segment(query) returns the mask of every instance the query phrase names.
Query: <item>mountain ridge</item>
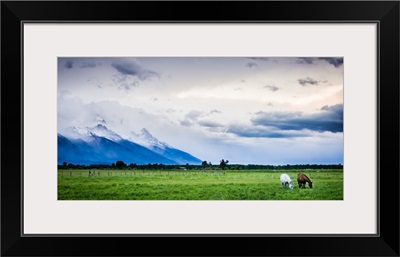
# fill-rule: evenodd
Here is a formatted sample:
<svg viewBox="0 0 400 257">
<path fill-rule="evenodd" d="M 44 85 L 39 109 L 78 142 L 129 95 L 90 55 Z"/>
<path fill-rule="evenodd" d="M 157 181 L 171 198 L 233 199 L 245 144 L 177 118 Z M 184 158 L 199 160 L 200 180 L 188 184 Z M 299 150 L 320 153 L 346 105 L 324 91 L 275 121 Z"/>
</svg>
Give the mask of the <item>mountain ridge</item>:
<svg viewBox="0 0 400 257">
<path fill-rule="evenodd" d="M 145 164 L 151 163 L 168 164 L 201 164 L 201 160 L 188 153 L 170 146 L 166 143 L 160 141 L 155 137 L 144 127 L 138 134 L 133 133 L 134 137 L 124 138 L 115 132 L 109 129 L 103 124 L 98 124 L 93 127 L 69 127 L 58 133 L 58 164 L 66 163 L 81 164 L 109 164 L 114 163 L 119 160 L 126 163 Z"/>
</svg>

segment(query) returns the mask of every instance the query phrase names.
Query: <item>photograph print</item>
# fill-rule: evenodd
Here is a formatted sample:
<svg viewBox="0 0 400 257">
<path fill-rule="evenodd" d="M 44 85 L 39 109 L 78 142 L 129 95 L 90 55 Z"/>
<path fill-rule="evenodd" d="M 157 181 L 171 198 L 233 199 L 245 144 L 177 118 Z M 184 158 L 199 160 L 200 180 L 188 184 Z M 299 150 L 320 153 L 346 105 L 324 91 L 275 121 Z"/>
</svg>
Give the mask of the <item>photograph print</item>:
<svg viewBox="0 0 400 257">
<path fill-rule="evenodd" d="M 57 154 L 58 200 L 343 200 L 343 151 L 344 147 L 343 122 L 344 59 L 340 57 L 278 57 L 260 56 L 238 57 L 128 57 L 58 57 L 57 89 Z"/>
</svg>

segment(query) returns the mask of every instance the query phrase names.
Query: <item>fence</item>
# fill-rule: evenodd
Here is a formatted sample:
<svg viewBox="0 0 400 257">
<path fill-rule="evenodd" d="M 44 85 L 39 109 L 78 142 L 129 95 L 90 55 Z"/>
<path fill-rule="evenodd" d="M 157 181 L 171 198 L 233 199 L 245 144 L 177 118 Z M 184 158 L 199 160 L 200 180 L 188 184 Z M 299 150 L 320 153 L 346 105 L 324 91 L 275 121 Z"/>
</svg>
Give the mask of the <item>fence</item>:
<svg viewBox="0 0 400 257">
<path fill-rule="evenodd" d="M 199 175 L 224 175 L 226 171 L 219 170 L 221 171 L 215 170 L 192 170 L 194 171 L 182 170 L 58 170 L 58 176 L 65 177 L 102 177 L 119 176 L 124 177 L 145 176 L 168 175 L 180 175 L 184 176 Z"/>
</svg>

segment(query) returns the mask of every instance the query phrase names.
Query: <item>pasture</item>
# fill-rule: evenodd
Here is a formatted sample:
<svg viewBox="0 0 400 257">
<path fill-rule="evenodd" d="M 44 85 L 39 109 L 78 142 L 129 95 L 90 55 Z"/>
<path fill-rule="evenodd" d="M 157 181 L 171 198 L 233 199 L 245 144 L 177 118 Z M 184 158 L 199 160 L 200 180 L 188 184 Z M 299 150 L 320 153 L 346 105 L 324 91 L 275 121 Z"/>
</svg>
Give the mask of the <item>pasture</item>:
<svg viewBox="0 0 400 257">
<path fill-rule="evenodd" d="M 165 171 L 153 170 L 92 170 L 89 176 L 89 170 L 58 170 L 58 200 L 343 200 L 343 170 L 324 170 L 226 170 L 224 175 L 220 171 L 212 170 Z M 296 178 L 299 172 L 307 174 L 314 184 L 312 190 L 307 185 L 305 189 L 299 189 Z M 293 181 L 294 189 L 282 189 L 279 176 L 283 173 L 287 173 Z"/>
</svg>

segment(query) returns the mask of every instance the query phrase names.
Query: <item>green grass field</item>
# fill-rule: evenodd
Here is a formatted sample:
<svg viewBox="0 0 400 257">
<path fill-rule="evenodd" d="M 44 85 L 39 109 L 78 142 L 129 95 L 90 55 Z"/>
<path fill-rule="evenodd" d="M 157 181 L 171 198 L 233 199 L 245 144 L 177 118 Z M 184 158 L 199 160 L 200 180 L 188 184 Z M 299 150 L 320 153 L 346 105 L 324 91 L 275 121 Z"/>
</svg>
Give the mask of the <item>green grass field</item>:
<svg viewBox="0 0 400 257">
<path fill-rule="evenodd" d="M 160 171 L 122 170 L 96 170 L 95 176 L 88 176 L 88 170 L 58 170 L 58 200 L 343 200 L 343 170 L 287 170 L 283 171 L 257 170 L 228 170 L 223 174 L 219 174 L 214 171 Z M 305 173 L 313 181 L 313 188 L 300 189 L 296 179 L 299 172 Z M 294 185 L 294 190 L 282 189 L 279 178 L 281 173 L 287 173 L 292 178 Z"/>
</svg>

